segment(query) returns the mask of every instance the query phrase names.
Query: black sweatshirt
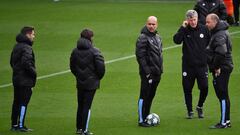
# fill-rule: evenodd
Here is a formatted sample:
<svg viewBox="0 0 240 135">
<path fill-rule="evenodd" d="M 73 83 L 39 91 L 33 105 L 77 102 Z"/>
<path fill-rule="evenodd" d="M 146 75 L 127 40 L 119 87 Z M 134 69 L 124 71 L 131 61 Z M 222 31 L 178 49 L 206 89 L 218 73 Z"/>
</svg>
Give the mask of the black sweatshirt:
<svg viewBox="0 0 240 135">
<path fill-rule="evenodd" d="M 187 64 L 189 66 L 195 67 L 195 66 L 199 67 L 200 66 L 206 66 L 207 64 L 207 56 L 205 52 L 205 48 L 207 47 L 209 40 L 209 34 L 208 30 L 204 25 L 198 24 L 199 25 L 195 28 L 191 28 L 190 26 L 187 26 L 185 29 L 182 25 L 179 29 L 178 32 L 174 35 L 173 40 L 176 44 L 180 44 L 183 43 L 182 51 L 183 55 L 182 58 L 183 64 Z"/>
</svg>

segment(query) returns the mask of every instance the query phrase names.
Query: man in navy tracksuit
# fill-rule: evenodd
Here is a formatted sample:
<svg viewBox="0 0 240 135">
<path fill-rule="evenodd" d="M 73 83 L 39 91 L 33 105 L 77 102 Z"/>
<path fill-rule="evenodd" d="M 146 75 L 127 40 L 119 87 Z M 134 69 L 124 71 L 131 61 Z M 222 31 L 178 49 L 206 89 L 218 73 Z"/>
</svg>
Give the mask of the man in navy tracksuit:
<svg viewBox="0 0 240 135">
<path fill-rule="evenodd" d="M 213 77 L 213 84 L 215 91 L 216 94 L 219 100 L 221 109 L 221 117 L 220 122 L 215 125 L 210 127 L 211 128 L 217 129 L 222 128 L 227 128 L 231 127 L 230 122 L 230 101 L 228 91 L 228 85 L 230 77 L 230 75 L 233 69 L 232 53 L 232 44 L 230 38 L 230 36 L 228 30 L 228 26 L 229 26 L 226 22 L 222 21 L 220 21 L 219 17 L 215 14 L 209 14 L 206 19 L 206 24 L 208 28 L 211 32 L 211 39 L 206 49 L 208 56 L 208 62 L 209 68 L 212 73 Z"/>
<path fill-rule="evenodd" d="M 182 54 L 183 52 L 182 61 L 182 82 L 184 93 L 185 98 L 185 102 L 187 109 L 187 117 L 188 119 L 192 119 L 194 114 L 193 112 L 192 105 L 192 91 L 195 81 L 196 80 L 197 80 L 199 91 L 200 89 L 200 94 L 198 104 L 196 108 L 198 115 L 199 119 L 204 117 L 203 112 L 203 103 L 205 102 L 208 92 L 208 75 L 207 60 L 207 56 L 205 52 L 205 49 L 208 44 L 209 38 L 208 30 L 205 26 L 198 23 L 198 13 L 194 10 L 188 10 L 186 14 L 186 19 L 181 26 L 176 34 L 174 35 L 173 39 L 176 44 L 180 44 L 183 43 Z"/>
<path fill-rule="evenodd" d="M 73 49 L 70 59 L 70 68 L 76 79 L 78 105 L 77 113 L 76 132 L 76 134 L 87 135 L 92 135 L 93 133 L 88 130 L 89 122 L 91 113 L 91 109 L 92 101 L 93 101 L 96 90 L 100 87 L 100 81 L 103 77 L 105 73 L 105 67 L 104 58 L 101 53 L 98 49 L 94 47 L 93 40 L 93 31 L 89 29 L 85 29 L 81 32 L 81 36 L 77 43 L 77 47 Z"/>
<path fill-rule="evenodd" d="M 139 72 L 141 79 L 141 83 L 140 96 L 138 102 L 138 110 L 139 120 L 138 122 L 140 127 L 149 127 L 152 125 L 146 124 L 145 120 L 148 114 L 149 115 L 153 99 L 155 95 L 157 88 L 158 85 L 160 81 L 162 72 L 162 65 L 163 61 L 162 56 L 162 41 L 156 30 L 158 25 L 156 16 L 150 16 L 147 20 L 146 24 L 143 28 L 139 37 L 138 38 L 136 45 L 136 55 L 139 66 Z"/>
<path fill-rule="evenodd" d="M 35 32 L 33 27 L 27 26 L 22 28 L 21 32 L 17 35 L 16 40 L 17 42 L 12 51 L 11 56 L 10 63 L 13 71 L 12 78 L 14 89 L 14 98 L 12 108 L 12 114 L 11 118 L 12 122 L 12 126 L 11 131 L 15 131 L 28 132 L 33 130 L 28 128 L 25 125 L 25 120 L 27 109 L 28 104 L 30 100 L 32 93 L 32 87 L 34 87 L 36 83 L 36 77 L 37 77 L 35 65 L 35 59 L 33 49 L 32 50 L 33 41 L 35 37 Z"/>
</svg>

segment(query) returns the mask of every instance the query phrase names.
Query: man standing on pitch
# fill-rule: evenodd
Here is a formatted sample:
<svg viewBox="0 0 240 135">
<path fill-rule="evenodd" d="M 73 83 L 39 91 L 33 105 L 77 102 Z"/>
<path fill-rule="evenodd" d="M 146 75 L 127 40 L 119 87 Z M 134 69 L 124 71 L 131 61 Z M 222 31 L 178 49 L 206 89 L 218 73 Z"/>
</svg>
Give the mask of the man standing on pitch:
<svg viewBox="0 0 240 135">
<path fill-rule="evenodd" d="M 77 118 L 76 126 L 77 130 L 76 132 L 77 134 L 86 135 L 91 135 L 94 133 L 92 133 L 88 130 L 89 120 L 90 120 L 91 108 L 92 102 L 96 91 L 100 86 L 100 81 L 103 77 L 105 72 L 105 68 L 104 59 L 101 53 L 98 49 L 94 47 L 93 43 L 93 33 L 94 32 L 89 29 L 85 29 L 81 32 L 81 36 L 77 43 L 77 47 L 73 49 L 70 59 L 70 68 L 76 79 L 77 85 L 77 97 L 78 101 Z"/>
<path fill-rule="evenodd" d="M 18 130 L 24 132 L 28 132 L 33 130 L 26 127 L 25 126 L 25 120 L 27 108 L 27 106 L 30 100 L 32 93 L 32 87 L 34 87 L 35 86 L 37 74 L 36 75 L 35 61 L 33 49 L 32 50 L 33 41 L 35 37 L 35 32 L 33 27 L 31 27 L 27 26 L 22 28 L 21 32 L 17 35 L 16 40 L 17 42 L 12 51 L 11 56 L 10 63 L 13 71 L 12 78 L 14 89 L 14 98 L 12 108 L 12 114 L 11 118 L 12 122 L 12 126 L 11 131 L 16 131 Z"/>
<path fill-rule="evenodd" d="M 193 112 L 192 105 L 192 91 L 195 81 L 196 80 L 197 80 L 199 91 L 200 89 L 200 94 L 198 104 L 196 108 L 198 115 L 199 119 L 204 117 L 203 112 L 203 104 L 205 101 L 208 94 L 208 73 L 207 60 L 207 56 L 205 52 L 205 49 L 208 44 L 209 38 L 208 31 L 207 27 L 198 23 L 198 13 L 194 10 L 188 10 L 186 13 L 186 19 L 181 26 L 178 31 L 174 36 L 173 39 L 176 44 L 180 44 L 183 43 L 182 54 L 183 52 L 182 61 L 182 82 L 184 93 L 185 98 L 185 102 L 187 109 L 187 117 L 188 119 L 192 119 L 194 114 Z"/>
<path fill-rule="evenodd" d="M 141 31 L 141 33 L 137 40 L 136 45 L 136 56 L 139 66 L 139 72 L 141 80 L 141 84 L 140 95 L 138 102 L 138 114 L 139 118 L 138 122 L 139 126 L 145 127 L 149 127 L 151 125 L 148 125 L 145 121 L 145 120 L 148 114 L 149 115 L 153 99 L 155 95 L 157 87 L 160 81 L 163 70 L 162 66 L 163 62 L 162 55 L 162 41 L 156 30 L 158 26 L 157 18 L 154 16 L 150 16 L 147 20 L 146 24 Z"/>
<path fill-rule="evenodd" d="M 230 75 L 233 69 L 232 53 L 232 45 L 230 37 L 228 30 L 228 25 L 225 21 L 220 21 L 219 17 L 215 14 L 209 14 L 206 18 L 206 25 L 211 32 L 211 39 L 208 46 L 207 45 L 208 62 L 209 68 L 212 73 L 213 77 L 213 84 L 215 91 L 216 94 L 219 100 L 221 109 L 221 117 L 220 122 L 215 125 L 210 127 L 211 128 L 217 129 L 222 128 L 227 128 L 231 127 L 230 122 L 230 101 L 228 91 L 228 85 L 230 77 Z"/>
</svg>

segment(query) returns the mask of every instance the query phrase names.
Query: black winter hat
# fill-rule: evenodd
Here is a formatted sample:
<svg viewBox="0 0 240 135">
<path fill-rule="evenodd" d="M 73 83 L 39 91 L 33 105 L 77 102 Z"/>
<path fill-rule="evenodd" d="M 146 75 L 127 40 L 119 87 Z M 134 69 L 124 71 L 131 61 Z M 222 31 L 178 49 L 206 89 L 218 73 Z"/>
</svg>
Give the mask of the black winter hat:
<svg viewBox="0 0 240 135">
<path fill-rule="evenodd" d="M 85 38 L 91 41 L 91 37 L 93 37 L 93 35 L 94 35 L 92 30 L 88 29 L 84 29 L 81 33 L 81 37 Z"/>
</svg>

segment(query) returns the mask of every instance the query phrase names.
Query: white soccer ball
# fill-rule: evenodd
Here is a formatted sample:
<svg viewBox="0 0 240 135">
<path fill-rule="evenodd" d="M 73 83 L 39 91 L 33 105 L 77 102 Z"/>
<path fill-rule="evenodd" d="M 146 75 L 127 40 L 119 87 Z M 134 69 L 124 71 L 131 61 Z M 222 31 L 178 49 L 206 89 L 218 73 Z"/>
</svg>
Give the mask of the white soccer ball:
<svg viewBox="0 0 240 135">
<path fill-rule="evenodd" d="M 160 124 L 160 118 L 156 113 L 152 113 L 150 114 L 146 117 L 145 122 L 149 124 L 149 125 L 156 126 Z"/>
</svg>

